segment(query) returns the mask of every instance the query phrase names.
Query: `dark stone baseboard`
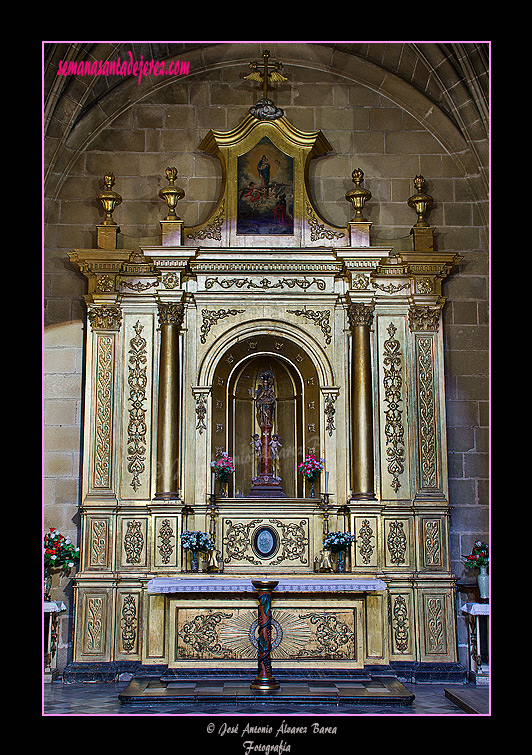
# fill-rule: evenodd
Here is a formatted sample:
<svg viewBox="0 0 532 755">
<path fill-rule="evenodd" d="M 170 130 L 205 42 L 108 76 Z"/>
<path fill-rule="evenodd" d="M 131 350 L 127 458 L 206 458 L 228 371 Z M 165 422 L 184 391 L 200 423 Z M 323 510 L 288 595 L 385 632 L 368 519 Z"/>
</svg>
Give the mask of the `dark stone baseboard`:
<svg viewBox="0 0 532 755">
<path fill-rule="evenodd" d="M 280 681 L 304 681 L 308 679 L 330 681 L 368 681 L 373 678 L 393 676 L 402 682 L 426 684 L 467 684 L 467 670 L 458 663 L 392 662 L 388 665 L 365 666 L 361 669 L 340 668 L 336 669 L 323 668 L 307 669 L 301 668 L 281 669 L 275 668 L 274 675 Z M 110 682 L 117 681 L 121 674 L 130 674 L 138 679 L 150 678 L 165 681 L 187 680 L 224 681 L 252 678 L 256 675 L 256 664 L 247 669 L 237 668 L 199 668 L 169 669 L 166 664 L 144 666 L 138 661 L 114 661 L 106 663 L 71 663 L 63 670 L 63 682 L 68 683 L 95 682 Z"/>
<path fill-rule="evenodd" d="M 391 662 L 390 666 L 394 674 L 400 681 L 421 684 L 466 684 L 468 680 L 468 672 L 460 663 L 432 663 L 410 662 Z"/>
</svg>

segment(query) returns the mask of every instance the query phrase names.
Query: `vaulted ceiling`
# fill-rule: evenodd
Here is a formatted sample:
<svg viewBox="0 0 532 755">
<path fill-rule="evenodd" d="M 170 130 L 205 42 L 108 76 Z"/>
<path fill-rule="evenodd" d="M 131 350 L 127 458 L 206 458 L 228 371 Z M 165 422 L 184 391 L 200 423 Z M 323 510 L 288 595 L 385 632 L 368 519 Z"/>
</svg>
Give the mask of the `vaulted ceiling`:
<svg viewBox="0 0 532 755">
<path fill-rule="evenodd" d="M 73 135 L 88 114 L 100 107 L 107 123 L 132 103 L 132 98 L 142 99 L 162 82 L 146 79 L 140 87 L 133 77 L 103 76 L 58 76 L 59 61 L 85 61 L 128 60 L 131 49 L 136 60 L 191 60 L 190 75 L 199 75 L 232 66 L 244 67 L 267 47 L 283 61 L 284 71 L 294 68 L 309 68 L 326 75 L 333 74 L 365 85 L 387 96 L 422 121 L 429 120 L 433 109 L 445 118 L 475 157 L 487 195 L 489 140 L 489 44 L 485 42 L 444 42 L 440 43 L 364 42 L 341 43 L 327 42 L 294 43 L 158 42 L 76 43 L 48 42 L 43 45 L 44 65 L 44 130 L 45 180 L 64 169 L 57 163 L 62 149 L 71 144 Z M 109 110 L 110 95 L 122 105 L 114 113 Z M 48 195 L 55 193 L 52 180 Z M 412 92 L 419 95 L 417 106 Z M 446 135 L 437 135 L 444 143 Z"/>
</svg>

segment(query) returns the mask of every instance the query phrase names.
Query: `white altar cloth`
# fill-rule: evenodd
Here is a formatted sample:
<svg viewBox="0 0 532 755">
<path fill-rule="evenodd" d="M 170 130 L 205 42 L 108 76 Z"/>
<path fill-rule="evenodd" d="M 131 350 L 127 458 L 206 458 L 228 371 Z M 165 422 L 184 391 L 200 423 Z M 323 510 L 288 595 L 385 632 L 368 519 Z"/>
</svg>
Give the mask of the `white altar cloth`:
<svg viewBox="0 0 532 755">
<path fill-rule="evenodd" d="M 490 609 L 489 604 L 471 603 L 467 603 L 461 606 L 461 612 L 476 616 L 483 615 L 490 615 Z"/>
<path fill-rule="evenodd" d="M 148 593 L 215 592 L 256 592 L 250 577 L 242 578 L 223 577 L 218 575 L 195 577 L 161 577 L 150 580 L 147 586 Z M 276 577 L 256 574 L 252 579 L 278 579 L 278 584 L 275 589 L 276 593 L 285 592 L 365 592 L 382 591 L 386 589 L 386 583 L 379 579 L 362 579 L 355 577 L 333 578 Z"/>
<path fill-rule="evenodd" d="M 43 609 L 44 613 L 52 613 L 61 612 L 66 610 L 66 605 L 61 601 L 45 601 L 43 604 Z"/>
</svg>

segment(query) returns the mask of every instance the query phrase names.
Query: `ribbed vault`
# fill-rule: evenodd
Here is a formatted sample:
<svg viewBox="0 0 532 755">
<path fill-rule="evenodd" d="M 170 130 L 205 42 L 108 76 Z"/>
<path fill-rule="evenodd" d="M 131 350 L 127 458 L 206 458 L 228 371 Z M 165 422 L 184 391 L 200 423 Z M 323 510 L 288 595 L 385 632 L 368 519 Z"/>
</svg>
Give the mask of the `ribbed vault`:
<svg viewBox="0 0 532 755">
<path fill-rule="evenodd" d="M 130 50 L 135 60 L 185 60 L 190 62 L 190 78 L 228 67 L 240 67 L 244 77 L 248 62 L 258 58 L 266 46 L 274 57 L 282 60 L 285 71 L 294 78 L 308 68 L 322 77 L 327 74 L 361 84 L 385 96 L 417 119 L 454 155 L 469 154 L 462 167 L 464 173 L 480 174 L 487 197 L 488 153 L 489 73 L 488 44 L 481 42 L 451 43 L 188 43 L 48 43 L 44 45 L 45 195 L 55 197 L 72 162 L 101 130 L 135 103 L 146 98 L 157 89 L 172 84 L 169 78 L 147 77 L 139 83 L 134 77 L 100 76 L 57 76 L 60 61 L 84 61 L 129 60 Z M 89 112 L 90 127 L 84 128 L 85 117 Z"/>
</svg>

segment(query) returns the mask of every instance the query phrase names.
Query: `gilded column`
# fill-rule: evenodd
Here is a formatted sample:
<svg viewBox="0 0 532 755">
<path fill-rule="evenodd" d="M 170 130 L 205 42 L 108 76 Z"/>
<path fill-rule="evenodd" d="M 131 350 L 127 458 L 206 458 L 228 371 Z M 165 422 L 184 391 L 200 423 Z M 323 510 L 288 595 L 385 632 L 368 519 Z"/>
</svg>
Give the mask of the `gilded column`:
<svg viewBox="0 0 532 755">
<path fill-rule="evenodd" d="M 156 491 L 155 498 L 161 500 L 179 500 L 178 462 L 179 444 L 179 400 L 180 392 L 179 369 L 179 331 L 183 319 L 184 307 L 183 303 L 158 302 L 161 336 L 159 374 L 157 463 Z"/>
<path fill-rule="evenodd" d="M 352 334 L 351 375 L 351 478 L 352 492 L 351 496 L 353 500 L 375 500 L 374 481 L 372 377 L 371 370 L 370 331 L 373 319 L 374 304 L 355 303 L 348 306 L 348 316 Z"/>
</svg>

